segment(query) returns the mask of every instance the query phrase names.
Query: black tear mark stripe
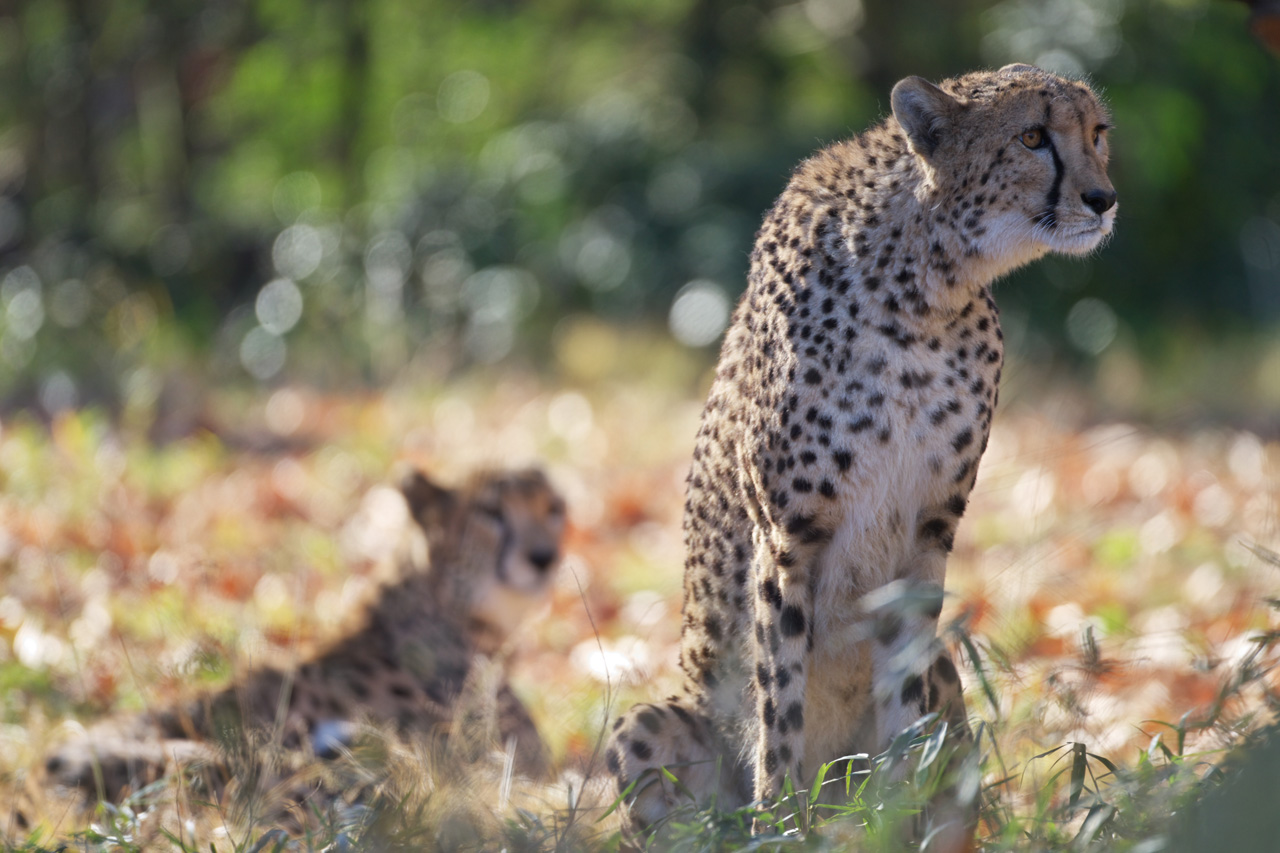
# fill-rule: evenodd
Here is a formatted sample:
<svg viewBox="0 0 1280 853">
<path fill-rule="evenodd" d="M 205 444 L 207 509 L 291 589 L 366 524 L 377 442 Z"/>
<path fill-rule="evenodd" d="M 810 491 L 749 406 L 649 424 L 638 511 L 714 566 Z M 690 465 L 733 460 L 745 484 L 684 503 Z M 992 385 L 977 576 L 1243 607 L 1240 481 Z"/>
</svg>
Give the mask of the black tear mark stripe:
<svg viewBox="0 0 1280 853">
<path fill-rule="evenodd" d="M 1046 199 L 1046 208 L 1041 217 L 1041 222 L 1051 229 L 1056 227 L 1056 210 L 1060 197 L 1060 188 L 1064 175 L 1064 165 L 1051 138 L 1050 139 L 1046 130 L 1049 150 L 1053 160 L 1055 171 L 1054 179 Z"/>
<path fill-rule="evenodd" d="M 1064 174 L 1064 165 L 1048 129 L 1051 112 L 1050 106 L 1046 105 L 1044 138 L 1052 158 L 1055 170 L 1054 179 L 1046 198 L 1046 208 L 1037 218 L 1037 224 L 1043 224 L 1047 228 L 1052 229 L 1056 227 L 1056 208 L 1060 199 L 1060 189 Z"/>
</svg>

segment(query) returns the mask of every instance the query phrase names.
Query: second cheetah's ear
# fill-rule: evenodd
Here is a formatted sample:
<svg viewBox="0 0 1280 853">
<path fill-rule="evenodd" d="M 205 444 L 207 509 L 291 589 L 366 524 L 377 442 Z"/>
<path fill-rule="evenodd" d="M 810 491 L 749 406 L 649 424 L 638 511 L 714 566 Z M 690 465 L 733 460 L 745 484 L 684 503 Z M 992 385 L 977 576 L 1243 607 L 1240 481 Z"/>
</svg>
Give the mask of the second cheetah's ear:
<svg viewBox="0 0 1280 853">
<path fill-rule="evenodd" d="M 891 91 L 891 103 L 894 116 L 906 134 L 913 151 L 927 159 L 935 152 L 943 136 L 952 123 L 952 117 L 959 108 L 959 103 L 951 96 L 930 82 L 918 76 L 912 76 L 899 81 Z"/>
<path fill-rule="evenodd" d="M 415 468 L 404 473 L 399 479 L 399 488 L 405 499 L 410 513 L 415 522 L 421 526 L 430 540 L 433 534 L 446 528 L 457 506 L 457 495 L 452 490 L 439 486 L 428 478 L 422 471 Z"/>
</svg>

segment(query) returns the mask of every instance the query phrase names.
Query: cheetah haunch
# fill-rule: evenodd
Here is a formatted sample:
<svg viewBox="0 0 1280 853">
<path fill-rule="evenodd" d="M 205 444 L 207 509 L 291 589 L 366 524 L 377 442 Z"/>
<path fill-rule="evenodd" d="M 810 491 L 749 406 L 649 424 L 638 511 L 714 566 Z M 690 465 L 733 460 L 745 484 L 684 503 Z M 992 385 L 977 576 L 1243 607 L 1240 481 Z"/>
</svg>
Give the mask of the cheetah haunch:
<svg viewBox="0 0 1280 853">
<path fill-rule="evenodd" d="M 388 724 L 405 734 L 449 736 L 451 750 L 460 736 L 483 748 L 487 737 L 515 746 L 515 768 L 528 775 L 543 776 L 547 770 L 545 750 L 528 713 L 490 661 L 478 666 L 479 652 L 493 652 L 530 611 L 545 602 L 559 557 L 564 526 L 564 503 L 539 470 L 482 472 L 458 490 L 444 489 L 414 470 L 400 484 L 412 523 L 406 524 L 399 559 L 400 579 L 385 588 L 367 611 L 362 628 L 295 670 L 259 668 L 225 689 L 179 708 L 103 721 L 49 756 L 45 768 L 55 782 L 115 800 L 127 785 L 136 790 L 174 765 L 197 761 L 218 765 L 265 734 L 286 749 L 325 755 L 348 743 L 359 721 Z"/>
<path fill-rule="evenodd" d="M 641 828 L 661 820 L 681 798 L 654 768 L 668 767 L 700 801 L 730 808 L 779 796 L 787 776 L 801 789 L 823 763 L 849 754 L 881 752 L 896 734 L 930 711 L 968 733 L 957 670 L 936 635 L 946 561 L 987 441 L 1003 359 L 1002 336 L 989 287 L 995 278 L 1050 252 L 1081 255 L 1096 249 L 1113 229 L 1116 195 L 1107 175 L 1109 115 L 1089 87 L 1023 64 L 932 83 L 915 76 L 900 81 L 891 92 L 892 116 L 861 135 L 822 150 L 798 167 L 757 233 L 747 286 L 726 337 L 696 442 L 683 521 L 687 546 L 681 643 L 682 693 L 662 702 L 636 706 L 616 721 L 606 760 L 622 791 L 634 782 L 630 819 Z"/>
</svg>

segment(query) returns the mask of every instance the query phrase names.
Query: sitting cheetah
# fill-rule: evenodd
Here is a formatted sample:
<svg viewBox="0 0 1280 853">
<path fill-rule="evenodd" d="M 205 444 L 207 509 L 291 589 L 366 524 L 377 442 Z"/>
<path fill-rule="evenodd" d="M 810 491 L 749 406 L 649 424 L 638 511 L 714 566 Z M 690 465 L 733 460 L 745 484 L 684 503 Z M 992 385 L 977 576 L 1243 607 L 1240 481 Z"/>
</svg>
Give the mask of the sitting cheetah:
<svg viewBox="0 0 1280 853">
<path fill-rule="evenodd" d="M 450 728 L 461 694 L 468 692 L 469 705 L 485 705 L 485 696 L 471 696 L 478 682 L 490 681 L 486 694 L 498 740 L 515 744 L 515 769 L 535 777 L 548 771 L 543 745 L 527 712 L 492 665 L 477 668 L 477 652 L 493 652 L 520 621 L 547 598 L 565 527 L 564 503 L 539 470 L 484 472 L 458 490 L 442 488 L 416 470 L 402 479 L 401 490 L 414 524 L 406 525 L 400 551 L 401 579 L 384 589 L 365 615 L 362 628 L 295 670 L 260 668 L 231 686 L 182 707 L 98 724 L 48 757 L 45 767 L 54 781 L 115 799 L 127 785 L 135 789 L 161 774 L 167 764 L 199 760 L 219 764 L 220 754 L 211 741 L 229 750 L 244 750 L 254 729 L 274 735 L 285 748 L 331 754 L 350 740 L 358 720 L 391 724 L 403 733 L 435 734 Z M 466 714 L 486 716 L 486 709 L 468 707 Z"/>
<path fill-rule="evenodd" d="M 1077 256 L 1093 251 L 1112 232 L 1117 196 L 1107 176 L 1109 115 L 1089 87 L 1023 64 L 972 73 L 936 85 L 912 76 L 893 87 L 890 118 L 861 135 L 824 149 L 799 166 L 757 233 L 746 290 L 730 326 L 697 436 L 683 520 L 687 546 L 681 643 L 682 694 L 634 707 L 617 720 L 605 758 L 622 792 L 659 765 L 671 769 L 701 802 L 733 807 L 778 796 L 788 775 L 800 789 L 823 762 L 854 753 L 876 753 L 923 714 L 935 711 L 964 733 L 967 729 L 957 670 L 936 636 L 946 561 L 987 441 L 1002 366 L 1002 335 L 990 289 L 993 279 L 1052 251 Z M 677 788 L 650 772 L 629 797 L 632 824 L 651 827 L 677 804 Z"/>
</svg>

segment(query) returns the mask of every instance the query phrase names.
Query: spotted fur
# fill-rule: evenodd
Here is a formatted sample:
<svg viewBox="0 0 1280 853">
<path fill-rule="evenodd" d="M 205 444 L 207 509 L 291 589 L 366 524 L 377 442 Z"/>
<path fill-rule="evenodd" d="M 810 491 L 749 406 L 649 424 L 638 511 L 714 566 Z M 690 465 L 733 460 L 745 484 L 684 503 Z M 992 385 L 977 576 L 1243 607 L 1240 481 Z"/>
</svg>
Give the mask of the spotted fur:
<svg viewBox="0 0 1280 853">
<path fill-rule="evenodd" d="M 172 765 L 198 760 L 219 764 L 222 749 L 240 749 L 262 733 L 292 749 L 324 755 L 348 743 L 359 722 L 390 724 L 405 734 L 458 737 L 458 702 L 467 699 L 465 737 L 478 743 L 494 738 L 500 746 L 514 741 L 517 770 L 540 777 L 547 771 L 545 750 L 532 721 L 499 672 L 478 653 L 495 651 L 514 626 L 546 599 L 560 554 L 565 504 L 539 470 L 482 472 L 458 490 L 441 487 L 416 470 L 404 477 L 400 489 L 413 522 L 405 526 L 400 552 L 400 578 L 382 591 L 365 615 L 362 628 L 296 669 L 260 668 L 227 688 L 175 709 L 103 721 L 47 757 L 46 770 L 55 782 L 115 798 L 127 785 L 135 789 Z"/>
<path fill-rule="evenodd" d="M 1087 254 L 1108 237 L 1115 217 L 1115 192 L 1106 175 L 1108 114 L 1088 86 L 1025 65 L 932 83 L 913 76 L 892 90 L 893 115 L 865 133 L 821 151 L 799 166 L 757 233 L 747 286 L 726 337 L 693 452 L 685 515 L 686 560 L 681 655 L 684 690 L 664 703 L 636 706 L 618 720 L 606 758 L 622 791 L 661 765 L 684 765 L 677 773 L 701 801 L 730 806 L 777 796 L 787 775 L 801 788 L 821 763 L 850 753 L 877 752 L 922 714 L 939 710 L 961 729 L 965 718 L 956 668 L 936 637 L 946 562 L 987 442 L 1002 365 L 1002 334 L 990 287 L 995 278 L 1050 252 Z M 679 795 L 662 782 L 633 789 L 631 820 L 642 826 L 662 819 Z"/>
</svg>

